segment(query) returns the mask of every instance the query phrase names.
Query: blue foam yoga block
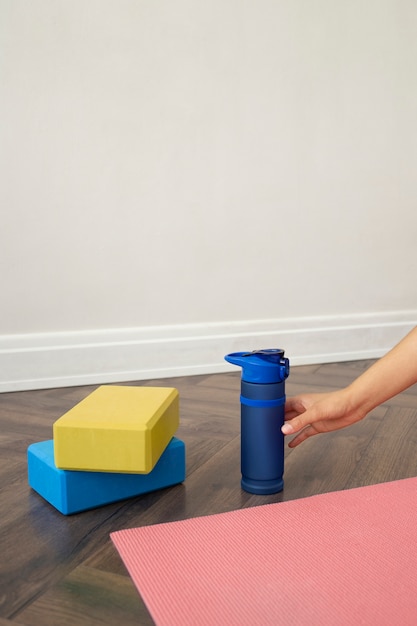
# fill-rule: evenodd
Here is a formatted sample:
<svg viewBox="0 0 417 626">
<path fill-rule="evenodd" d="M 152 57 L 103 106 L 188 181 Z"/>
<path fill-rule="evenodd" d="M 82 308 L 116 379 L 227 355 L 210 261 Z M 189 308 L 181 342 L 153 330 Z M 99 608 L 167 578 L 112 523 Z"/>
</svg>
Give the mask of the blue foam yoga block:
<svg viewBox="0 0 417 626">
<path fill-rule="evenodd" d="M 177 438 L 173 437 L 152 471 L 147 474 L 115 473 L 62 470 L 56 467 L 54 461 L 54 450 L 53 439 L 29 445 L 27 453 L 28 461 L 28 477 L 29 485 L 60 512 L 66 515 L 76 513 L 128 498 L 136 496 L 180 483 L 185 479 L 185 444 Z"/>
</svg>

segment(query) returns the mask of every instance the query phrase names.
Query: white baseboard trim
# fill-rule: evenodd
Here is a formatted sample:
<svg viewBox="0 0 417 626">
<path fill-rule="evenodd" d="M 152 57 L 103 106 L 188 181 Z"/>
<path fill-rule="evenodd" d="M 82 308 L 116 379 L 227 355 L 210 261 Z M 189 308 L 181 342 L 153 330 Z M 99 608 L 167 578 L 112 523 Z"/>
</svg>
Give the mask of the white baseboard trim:
<svg viewBox="0 0 417 626">
<path fill-rule="evenodd" d="M 417 311 L 399 311 L 395 312 L 301 318 L 262 320 L 85 331 L 0 336 L 0 392 L 4 392 L 145 380 L 178 376 L 237 371 L 223 360 L 224 355 L 230 352 L 270 347 L 283 348 L 292 365 L 347 361 L 380 357 L 417 324 Z"/>
</svg>

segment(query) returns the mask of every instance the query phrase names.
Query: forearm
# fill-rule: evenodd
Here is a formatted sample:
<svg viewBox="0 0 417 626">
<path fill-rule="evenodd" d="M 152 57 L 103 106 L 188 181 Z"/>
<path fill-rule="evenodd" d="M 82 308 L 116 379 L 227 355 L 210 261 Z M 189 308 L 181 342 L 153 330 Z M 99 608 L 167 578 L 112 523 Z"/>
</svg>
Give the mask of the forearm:
<svg viewBox="0 0 417 626">
<path fill-rule="evenodd" d="M 354 407 L 360 407 L 367 413 L 376 407 L 409 387 L 417 382 L 417 326 L 389 352 L 354 381 L 346 390 Z"/>
</svg>

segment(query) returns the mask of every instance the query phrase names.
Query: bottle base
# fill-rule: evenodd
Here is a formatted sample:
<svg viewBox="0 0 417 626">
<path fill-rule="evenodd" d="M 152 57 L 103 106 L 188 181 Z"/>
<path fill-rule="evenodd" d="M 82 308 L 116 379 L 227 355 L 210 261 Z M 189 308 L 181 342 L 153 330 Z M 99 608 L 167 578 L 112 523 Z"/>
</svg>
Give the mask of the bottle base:
<svg viewBox="0 0 417 626">
<path fill-rule="evenodd" d="M 253 480 L 243 477 L 242 476 L 241 485 L 242 489 L 249 493 L 260 495 L 268 495 L 278 493 L 283 490 L 284 484 L 283 479 L 265 480 Z"/>
</svg>

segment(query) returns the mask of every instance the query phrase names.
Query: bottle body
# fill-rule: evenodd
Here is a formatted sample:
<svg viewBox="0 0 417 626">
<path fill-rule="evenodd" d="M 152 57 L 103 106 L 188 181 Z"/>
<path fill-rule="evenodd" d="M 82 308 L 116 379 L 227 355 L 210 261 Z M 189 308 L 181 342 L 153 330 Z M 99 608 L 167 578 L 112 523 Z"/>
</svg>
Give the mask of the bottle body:
<svg viewBox="0 0 417 626">
<path fill-rule="evenodd" d="M 268 348 L 247 352 L 234 352 L 225 356 L 226 361 L 242 368 L 241 391 L 241 487 L 250 493 L 262 495 L 278 493 L 283 489 L 284 457 L 284 437 L 281 430 L 285 417 L 285 380 L 289 376 L 290 368 L 289 360 L 284 355 L 284 350 L 279 348 Z"/>
<path fill-rule="evenodd" d="M 283 489 L 284 457 L 284 437 L 281 430 L 284 420 L 285 390 L 285 381 L 264 384 L 254 383 L 241 380 L 241 467 L 242 477 L 241 486 L 246 492 L 262 495 L 277 493 Z"/>
</svg>

